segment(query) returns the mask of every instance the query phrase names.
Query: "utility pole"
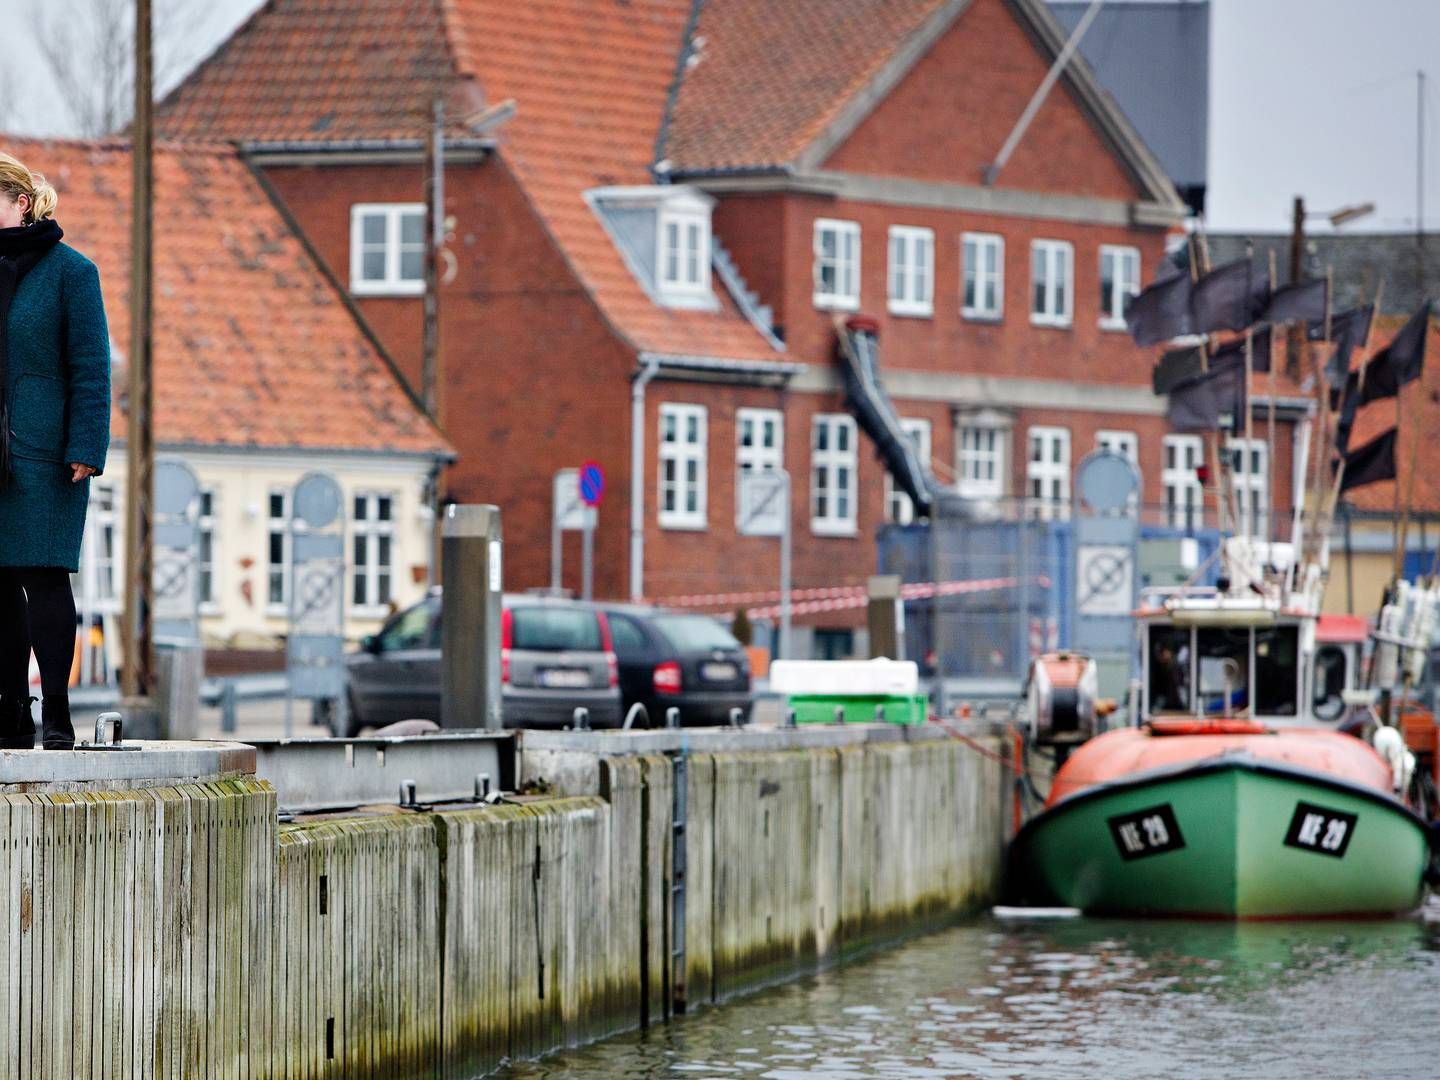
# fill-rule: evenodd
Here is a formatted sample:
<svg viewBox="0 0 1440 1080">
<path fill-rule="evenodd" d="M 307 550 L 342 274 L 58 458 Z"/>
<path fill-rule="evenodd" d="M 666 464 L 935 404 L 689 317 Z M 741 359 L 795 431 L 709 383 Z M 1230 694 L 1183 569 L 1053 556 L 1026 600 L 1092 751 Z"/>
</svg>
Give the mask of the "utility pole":
<svg viewBox="0 0 1440 1080">
<path fill-rule="evenodd" d="M 153 560 L 152 509 L 154 457 L 153 435 L 152 312 L 153 231 L 152 24 L 151 0 L 136 0 L 135 51 L 135 102 L 132 136 L 131 326 L 128 383 L 125 616 L 123 623 L 123 693 L 133 704 L 143 709 L 154 688 L 152 564 Z"/>
<path fill-rule="evenodd" d="M 438 423 L 439 337 L 438 289 L 439 285 L 439 257 L 445 235 L 444 206 L 444 105 L 442 97 L 434 99 L 432 121 L 426 138 L 426 238 L 424 273 L 425 278 L 422 377 L 421 395 L 424 408 Z"/>
<path fill-rule="evenodd" d="M 1416 221 L 1415 225 L 1417 278 L 1423 292 L 1426 286 L 1425 277 L 1426 269 L 1424 255 L 1425 244 L 1424 233 L 1424 202 L 1425 118 L 1425 74 L 1424 69 L 1417 71 L 1417 100 Z"/>
<path fill-rule="evenodd" d="M 1289 275 L 1289 284 L 1298 283 L 1302 279 L 1303 251 L 1305 240 L 1305 207 L 1303 197 L 1294 196 Z M 1298 379 L 1304 331 L 1303 324 L 1296 322 L 1290 325 L 1287 335 L 1286 372 L 1289 377 Z"/>
</svg>

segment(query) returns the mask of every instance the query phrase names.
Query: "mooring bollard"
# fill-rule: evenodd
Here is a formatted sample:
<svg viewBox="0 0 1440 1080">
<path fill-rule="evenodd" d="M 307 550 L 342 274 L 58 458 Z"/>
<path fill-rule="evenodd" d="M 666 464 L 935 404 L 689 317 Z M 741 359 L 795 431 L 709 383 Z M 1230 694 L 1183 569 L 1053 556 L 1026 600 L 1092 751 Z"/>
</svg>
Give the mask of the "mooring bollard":
<svg viewBox="0 0 1440 1080">
<path fill-rule="evenodd" d="M 666 713 L 666 728 L 678 729 L 681 726 L 680 721 L 680 710 L 676 707 L 672 706 L 667 708 Z"/>
<path fill-rule="evenodd" d="M 744 714 L 742 709 L 738 707 L 732 707 L 729 712 L 729 723 L 732 728 L 738 728 L 742 726 L 743 716 Z"/>
<path fill-rule="evenodd" d="M 122 715 L 117 712 L 107 712 L 99 715 L 96 720 L 94 741 L 95 745 L 115 745 L 121 742 L 122 722 Z"/>
<path fill-rule="evenodd" d="M 417 806 L 417 786 L 416 781 L 407 779 L 401 782 L 399 804 L 403 808 L 413 808 Z"/>
<path fill-rule="evenodd" d="M 797 711 L 793 708 L 787 708 L 785 712 L 785 726 L 793 728 L 798 726 L 798 718 Z"/>
<path fill-rule="evenodd" d="M 623 730 L 631 730 L 638 717 L 643 727 L 649 728 L 650 724 L 648 712 L 644 705 L 639 702 L 635 702 L 628 711 L 623 724 Z"/>
<path fill-rule="evenodd" d="M 587 731 L 591 729 L 589 708 L 583 707 L 577 707 L 573 710 L 572 717 L 572 725 L 575 730 L 580 731 Z"/>
<path fill-rule="evenodd" d="M 475 778 L 475 801 L 482 801 L 486 799 L 490 793 L 490 777 L 488 773 L 479 773 Z"/>
<path fill-rule="evenodd" d="M 833 723 L 838 725 L 845 724 L 845 710 L 843 706 L 836 705 L 834 711 Z"/>
<path fill-rule="evenodd" d="M 884 723 L 886 718 L 885 705 L 883 704 L 877 704 L 876 709 L 875 719 L 877 723 Z"/>
</svg>

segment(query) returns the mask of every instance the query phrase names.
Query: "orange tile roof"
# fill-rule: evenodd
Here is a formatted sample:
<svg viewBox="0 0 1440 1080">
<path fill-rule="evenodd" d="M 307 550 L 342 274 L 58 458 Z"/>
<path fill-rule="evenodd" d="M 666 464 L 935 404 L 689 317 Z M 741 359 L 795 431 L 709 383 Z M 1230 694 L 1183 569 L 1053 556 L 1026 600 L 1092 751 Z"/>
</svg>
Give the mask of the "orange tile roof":
<svg viewBox="0 0 1440 1080">
<path fill-rule="evenodd" d="M 454 70 L 436 0 L 269 0 L 160 105 L 157 129 L 175 137 L 248 141 L 421 139 L 430 120 L 434 98 L 452 86 Z"/>
<path fill-rule="evenodd" d="M 386 362 L 232 147 L 220 145 L 162 144 L 155 154 L 156 208 L 153 351 L 156 443 L 227 447 L 290 448 L 449 455 L 449 446 L 404 391 Z M 49 178 L 61 194 L 57 216 L 70 243 L 98 264 L 117 358 L 113 430 L 122 438 L 126 421 L 118 406 L 125 388 L 120 364 L 128 347 L 131 160 L 127 144 L 119 141 L 44 141 L 0 136 L 0 146 Z"/>
<path fill-rule="evenodd" d="M 594 187 L 652 183 L 651 162 L 691 10 L 691 0 L 633 0 L 624 4 L 585 0 L 439 0 L 401 5 L 389 0 L 272 0 L 162 105 L 159 130 L 183 138 L 326 142 L 366 139 L 420 139 L 432 97 L 439 91 L 472 104 L 516 99 L 518 113 L 496 133 L 503 155 L 573 269 L 617 332 L 639 351 L 744 360 L 783 359 L 740 313 L 717 280 L 719 311 L 672 310 L 654 303 L 632 274 L 583 194 Z"/>
<path fill-rule="evenodd" d="M 675 101 L 662 154 L 683 171 L 781 165 L 793 162 L 858 91 L 868 85 L 891 58 L 948 0 L 726 0 L 703 5 L 693 39 L 693 56 Z"/>
</svg>

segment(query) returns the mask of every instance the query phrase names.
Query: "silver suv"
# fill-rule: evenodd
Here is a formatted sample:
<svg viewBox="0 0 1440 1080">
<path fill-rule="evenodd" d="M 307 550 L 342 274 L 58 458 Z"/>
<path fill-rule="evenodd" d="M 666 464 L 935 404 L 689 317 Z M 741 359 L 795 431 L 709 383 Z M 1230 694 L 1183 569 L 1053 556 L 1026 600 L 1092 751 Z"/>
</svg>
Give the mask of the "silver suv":
<svg viewBox="0 0 1440 1080">
<path fill-rule="evenodd" d="M 560 727 L 571 723 L 575 707 L 587 707 L 593 727 L 618 726 L 621 718 L 618 665 L 606 615 L 592 603 L 509 594 L 503 598 L 501 667 L 503 712 L 506 727 Z M 400 720 L 416 718 L 439 720 L 441 691 L 441 596 L 438 590 L 424 600 L 392 617 L 378 633 L 363 640 L 361 650 L 346 657 L 349 703 L 348 735 L 358 734 L 362 727 L 381 727 Z"/>
</svg>

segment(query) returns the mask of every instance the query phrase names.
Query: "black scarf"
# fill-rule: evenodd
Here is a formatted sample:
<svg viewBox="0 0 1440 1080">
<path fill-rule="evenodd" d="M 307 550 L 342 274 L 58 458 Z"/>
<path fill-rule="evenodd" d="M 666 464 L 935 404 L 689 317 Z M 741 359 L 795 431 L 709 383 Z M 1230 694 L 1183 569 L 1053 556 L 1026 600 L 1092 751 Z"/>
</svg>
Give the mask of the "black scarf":
<svg viewBox="0 0 1440 1080">
<path fill-rule="evenodd" d="M 12 476 L 12 463 L 10 445 L 10 421 L 8 395 L 8 318 L 14 297 L 23 278 L 62 238 L 63 232 L 55 220 L 47 219 L 27 226 L 0 230 L 0 490 L 8 486 Z"/>
</svg>

